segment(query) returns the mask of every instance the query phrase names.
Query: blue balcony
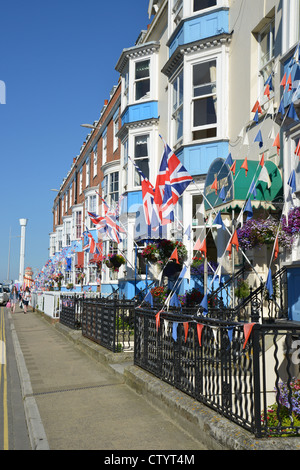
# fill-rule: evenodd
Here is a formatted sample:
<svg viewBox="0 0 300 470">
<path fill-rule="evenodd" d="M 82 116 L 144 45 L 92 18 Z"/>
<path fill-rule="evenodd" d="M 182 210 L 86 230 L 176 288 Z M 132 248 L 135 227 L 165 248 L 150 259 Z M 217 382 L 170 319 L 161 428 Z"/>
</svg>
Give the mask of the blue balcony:
<svg viewBox="0 0 300 470">
<path fill-rule="evenodd" d="M 227 158 L 229 152 L 228 145 L 228 141 L 219 141 L 210 143 L 187 146 L 183 148 L 184 149 L 176 154 L 184 166 L 191 176 L 206 175 L 212 162 L 217 158 Z"/>
<path fill-rule="evenodd" d="M 228 9 L 221 9 L 215 11 L 185 20 L 183 22 L 179 30 L 171 40 L 169 46 L 169 57 L 171 57 L 177 47 L 207 38 L 214 37 L 221 34 L 229 33 L 229 13 Z"/>
</svg>

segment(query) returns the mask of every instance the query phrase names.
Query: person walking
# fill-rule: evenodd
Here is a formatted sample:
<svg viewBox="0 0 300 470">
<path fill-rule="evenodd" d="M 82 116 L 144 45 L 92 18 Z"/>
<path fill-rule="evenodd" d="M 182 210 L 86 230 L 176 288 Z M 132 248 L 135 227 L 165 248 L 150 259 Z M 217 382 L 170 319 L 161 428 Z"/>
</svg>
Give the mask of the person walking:
<svg viewBox="0 0 300 470">
<path fill-rule="evenodd" d="M 24 313 L 27 313 L 27 309 L 31 296 L 30 291 L 28 286 L 27 286 L 23 294 L 22 302 L 23 304 Z"/>
<path fill-rule="evenodd" d="M 15 313 L 16 304 L 18 301 L 19 295 L 16 286 L 14 285 L 10 293 L 10 303 L 11 313 Z"/>
</svg>

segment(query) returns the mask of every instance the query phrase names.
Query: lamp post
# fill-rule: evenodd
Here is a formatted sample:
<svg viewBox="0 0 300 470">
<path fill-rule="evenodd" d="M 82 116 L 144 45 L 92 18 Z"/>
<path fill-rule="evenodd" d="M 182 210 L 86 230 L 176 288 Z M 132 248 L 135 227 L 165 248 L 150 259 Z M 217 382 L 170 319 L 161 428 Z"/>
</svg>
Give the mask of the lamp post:
<svg viewBox="0 0 300 470">
<path fill-rule="evenodd" d="M 26 227 L 28 220 L 29 219 L 19 219 L 20 224 L 21 228 L 21 234 L 20 253 L 20 259 L 19 278 L 19 282 L 22 283 L 23 281 L 24 273 L 25 253 L 25 235 Z"/>
</svg>

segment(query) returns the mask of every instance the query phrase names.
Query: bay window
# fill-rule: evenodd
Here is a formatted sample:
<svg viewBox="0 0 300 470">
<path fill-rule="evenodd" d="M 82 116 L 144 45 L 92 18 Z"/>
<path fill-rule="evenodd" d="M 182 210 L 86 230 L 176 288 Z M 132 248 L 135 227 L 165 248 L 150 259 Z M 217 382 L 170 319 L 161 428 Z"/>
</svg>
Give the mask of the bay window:
<svg viewBox="0 0 300 470">
<path fill-rule="evenodd" d="M 211 60 L 211 61 L 195 64 L 193 67 L 193 95 L 192 99 L 193 103 L 193 120 L 192 124 L 193 136 L 193 140 L 209 138 L 217 136 L 217 104 L 216 81 L 216 60 Z"/>
<path fill-rule="evenodd" d="M 134 85 L 135 89 L 135 100 L 137 101 L 149 95 L 150 91 L 150 59 L 140 61 L 135 63 L 135 81 Z"/>
<path fill-rule="evenodd" d="M 217 0 L 193 0 L 193 10 L 194 12 L 209 8 L 217 5 Z"/>
<path fill-rule="evenodd" d="M 134 150 L 134 157 L 135 163 L 140 169 L 143 173 L 145 177 L 149 179 L 149 166 L 148 145 L 149 135 L 148 134 L 135 137 Z M 135 168 L 134 173 L 134 186 L 136 187 L 141 185 L 141 179 L 139 174 Z"/>
</svg>

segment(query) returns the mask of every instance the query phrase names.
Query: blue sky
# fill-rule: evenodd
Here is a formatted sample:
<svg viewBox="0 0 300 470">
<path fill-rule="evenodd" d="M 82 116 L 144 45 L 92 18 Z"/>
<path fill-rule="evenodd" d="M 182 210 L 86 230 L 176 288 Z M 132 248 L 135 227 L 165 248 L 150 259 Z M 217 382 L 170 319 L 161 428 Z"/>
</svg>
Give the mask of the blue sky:
<svg viewBox="0 0 300 470">
<path fill-rule="evenodd" d="M 17 0 L 13 2 L 2 2 L 1 8 L 0 47 L 0 79 L 6 85 L 6 104 L 0 104 L 0 199 L 1 203 L 0 244 L 0 282 L 7 278 L 8 264 L 9 234 L 11 229 L 10 279 L 17 279 L 19 270 L 20 240 L 19 218 L 27 218 L 25 260 L 25 267 L 30 266 L 37 272 L 48 259 L 49 234 L 52 230 L 52 209 L 55 193 L 49 189 L 58 188 L 71 166 L 73 159 L 78 153 L 88 131 L 79 125 L 83 123 L 92 123 L 98 118 L 105 99 L 109 99 L 109 92 L 119 79 L 115 66 L 123 49 L 134 45 L 141 30 L 146 28 L 150 21 L 148 17 L 148 0 L 139 0 L 106 2 L 98 0 L 53 0 L 49 2 L 38 0 Z"/>
</svg>

